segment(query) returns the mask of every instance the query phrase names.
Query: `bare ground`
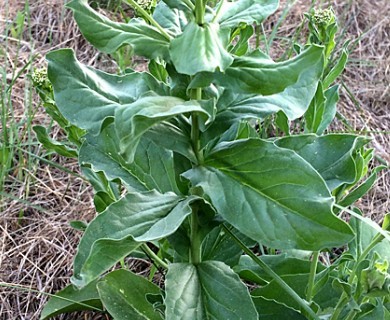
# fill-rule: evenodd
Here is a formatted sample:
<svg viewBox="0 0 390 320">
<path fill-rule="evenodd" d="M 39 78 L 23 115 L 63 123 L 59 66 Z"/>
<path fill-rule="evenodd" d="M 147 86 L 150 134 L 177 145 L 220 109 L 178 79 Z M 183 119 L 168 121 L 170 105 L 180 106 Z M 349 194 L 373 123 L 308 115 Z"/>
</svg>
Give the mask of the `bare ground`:
<svg viewBox="0 0 390 320">
<path fill-rule="evenodd" d="M 14 169 L 7 178 L 6 192 L 7 196 L 0 198 L 0 247 L 0 282 L 25 288 L 0 287 L 0 320 L 13 319 L 38 319 L 47 297 L 39 292 L 54 293 L 70 281 L 72 259 L 80 234 L 68 225 L 71 220 L 90 220 L 94 215 L 90 187 L 80 178 L 39 159 L 35 155 L 59 164 L 73 172 L 78 172 L 77 162 L 67 160 L 58 156 L 46 156 L 44 151 L 39 145 L 33 144 L 30 149 L 30 154 L 20 152 L 14 159 Z M 390 20 L 388 16 L 390 5 L 388 0 L 371 1 L 365 0 L 330 0 L 339 18 L 341 27 L 344 31 L 341 41 L 350 39 L 355 43 L 347 69 L 341 78 L 343 86 L 340 111 L 355 130 L 373 138 L 372 145 L 379 157 L 390 162 L 390 109 Z M 105 56 L 98 53 L 83 40 L 69 12 L 63 9 L 63 0 L 31 0 L 29 22 L 25 26 L 21 44 L 15 39 L 9 39 L 5 42 L 6 26 L 15 19 L 17 11 L 23 9 L 26 1 L 8 0 L 0 2 L 0 49 L 7 48 L 5 61 L 0 61 L 0 65 L 9 65 L 7 81 L 12 79 L 11 70 L 21 70 L 36 53 L 35 66 L 44 65 L 44 55 L 54 48 L 71 47 L 76 50 L 78 58 L 85 63 L 115 71 L 115 67 Z M 29 107 L 35 115 L 33 123 L 49 124 L 49 119 L 44 113 L 37 96 L 31 92 L 28 78 L 24 71 L 13 87 L 11 102 L 15 119 L 23 124 Z M 389 195 L 390 183 L 389 170 L 384 170 L 374 188 L 359 204 L 365 214 L 380 222 L 384 213 L 389 212 Z M 278 35 L 282 37 L 293 34 L 308 8 L 310 1 L 296 1 Z M 58 317 L 57 319 L 106 319 L 106 316 L 90 314 L 86 315 L 77 314 Z M 280 16 L 280 12 L 264 26 L 270 29 Z M 140 270 L 140 265 L 145 266 L 142 261 L 128 261 L 133 266 Z M 341 123 L 335 123 L 335 130 L 345 130 Z M 54 133 L 60 137 L 61 133 L 57 128 Z"/>
</svg>

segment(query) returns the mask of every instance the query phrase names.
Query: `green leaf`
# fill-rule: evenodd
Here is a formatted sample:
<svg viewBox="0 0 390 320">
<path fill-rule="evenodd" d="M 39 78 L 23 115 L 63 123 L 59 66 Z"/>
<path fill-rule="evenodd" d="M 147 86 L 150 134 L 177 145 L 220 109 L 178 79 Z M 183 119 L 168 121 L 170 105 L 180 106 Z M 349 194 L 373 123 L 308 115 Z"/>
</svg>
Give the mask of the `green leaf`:
<svg viewBox="0 0 390 320">
<path fill-rule="evenodd" d="M 284 319 L 293 320 L 306 320 L 307 318 L 300 313 L 294 310 L 276 302 L 272 300 L 267 300 L 259 296 L 251 297 L 259 314 L 259 319 L 264 320 L 286 320 Z"/>
<path fill-rule="evenodd" d="M 224 263 L 216 261 L 206 261 L 196 265 L 185 263 L 180 263 L 170 264 L 166 278 L 166 318 L 172 320 L 180 319 L 184 320 L 227 319 L 233 320 L 237 319 L 257 320 L 258 316 L 250 297 L 248 290 L 235 273 L 227 266 Z"/>
<path fill-rule="evenodd" d="M 322 134 L 328 127 L 335 117 L 337 112 L 337 104 L 339 100 L 339 86 L 335 85 L 325 91 L 324 94 L 326 99 L 324 105 L 324 111 L 322 117 L 321 123 L 318 129 L 317 130 L 317 134 Z"/>
<path fill-rule="evenodd" d="M 300 305 L 289 296 L 286 292 L 279 284 L 273 280 L 266 285 L 258 288 L 252 291 L 251 294 L 254 297 L 261 297 L 268 300 L 272 300 L 282 304 L 297 311 L 300 311 Z M 308 274 L 297 274 L 293 275 L 287 275 L 282 278 L 302 299 L 305 295 L 305 291 L 308 281 Z"/>
<path fill-rule="evenodd" d="M 359 149 L 363 144 L 369 142 L 363 138 L 355 135 L 343 134 L 330 134 L 325 136 L 307 135 L 291 136 L 282 138 L 275 141 L 277 146 L 295 151 L 300 156 L 313 166 L 313 167 L 322 177 L 325 181 L 329 189 L 332 191 L 344 183 L 351 183 L 355 181 L 356 175 L 356 171 L 354 157 L 355 150 Z"/>
<path fill-rule="evenodd" d="M 162 193 L 172 191 L 179 193 L 176 183 L 175 176 L 175 172 L 172 152 L 163 148 L 157 143 L 147 137 L 142 137 L 136 152 L 134 160 L 131 164 L 126 163 L 119 153 L 119 140 L 114 129 L 113 123 L 104 128 L 98 136 L 87 135 L 85 141 L 80 150 L 80 154 L 79 159 L 82 164 L 91 164 L 94 171 L 104 171 L 109 180 L 120 179 L 129 191 L 143 191 L 155 189 Z"/>
<path fill-rule="evenodd" d="M 184 101 L 179 98 L 167 96 L 150 96 L 141 98 L 134 103 L 122 106 L 115 111 L 115 125 L 116 131 L 120 140 L 119 145 L 121 154 L 125 160 L 130 163 L 132 162 L 139 142 L 142 135 L 154 125 L 184 113 L 196 112 L 200 113 L 207 124 L 207 119 L 212 117 L 203 107 L 203 102 L 193 101 Z"/>
<path fill-rule="evenodd" d="M 233 28 L 238 26 L 242 23 L 249 25 L 254 23 L 259 24 L 269 16 L 277 10 L 279 4 L 277 0 L 241 0 L 233 2 L 225 2 L 222 7 L 220 17 L 218 21 L 222 27 Z"/>
<path fill-rule="evenodd" d="M 109 313 L 114 319 L 123 320 L 161 320 L 161 316 L 148 301 L 146 297 L 148 294 L 152 294 L 156 295 L 160 293 L 160 289 L 154 284 L 144 278 L 126 270 L 117 270 L 108 274 L 100 281 L 99 281 L 97 286 L 102 303 Z"/>
<path fill-rule="evenodd" d="M 346 65 L 348 58 L 348 54 L 346 50 L 343 50 L 343 51 L 340 58 L 339 59 L 336 64 L 326 76 L 323 82 L 323 84 L 324 88 L 328 88 L 336 79 L 343 71 Z"/>
<path fill-rule="evenodd" d="M 75 19 L 84 37 L 94 46 L 101 51 L 107 53 L 112 53 L 116 51 L 123 45 L 128 44 L 131 46 L 135 54 L 151 58 L 161 57 L 165 58 L 169 57 L 168 49 L 169 45 L 169 40 L 154 27 L 148 24 L 142 19 L 131 19 L 129 23 L 118 23 L 110 20 L 106 17 L 93 10 L 88 4 L 88 0 L 74 0 L 65 5 L 69 8 L 73 10 Z"/>
<path fill-rule="evenodd" d="M 287 88 L 296 84 L 295 89 L 300 88 L 304 83 L 308 88 L 317 87 L 317 83 L 322 73 L 323 65 L 323 47 L 313 45 L 294 58 L 286 61 L 276 63 L 269 59 L 254 56 L 236 57 L 231 65 L 226 69 L 225 73 L 216 74 L 216 83 L 222 86 L 230 89 L 237 93 L 250 93 L 255 94 L 270 95 L 282 92 Z M 302 97 L 294 96 L 290 97 L 286 95 L 286 98 L 297 99 Z M 315 95 L 309 89 L 306 95 Z"/>
<path fill-rule="evenodd" d="M 146 73 L 141 73 L 133 72 L 123 76 L 111 75 L 80 64 L 76 59 L 73 51 L 69 49 L 63 49 L 52 52 L 47 55 L 47 60 L 49 61 L 48 74 L 50 80 L 53 86 L 56 102 L 61 113 L 69 122 L 94 134 L 99 133 L 102 122 L 108 117 L 113 117 L 115 111 L 120 105 L 132 103 L 136 100 L 143 94 L 151 90 L 164 91 L 164 87 L 162 83 L 158 83 L 152 76 Z"/>
<path fill-rule="evenodd" d="M 172 193 L 160 194 L 156 190 L 143 193 L 129 193 L 123 198 L 110 206 L 93 220 L 88 226 L 80 242 L 74 264 L 74 274 L 71 281 L 78 286 L 84 286 L 90 282 L 138 247 L 140 243 L 159 239 L 167 236 L 175 232 L 184 220 L 191 212 L 190 204 L 199 198 L 192 196 L 184 199 Z"/>
<path fill-rule="evenodd" d="M 48 319 L 62 313 L 66 313 L 70 312 L 86 310 L 102 310 L 102 306 L 98 292 L 96 288 L 96 281 L 93 281 L 85 287 L 79 290 L 72 285 L 70 285 L 58 292 L 53 296 L 50 299 L 46 304 L 42 311 L 40 319 L 43 320 Z"/>
<path fill-rule="evenodd" d="M 269 247 L 283 249 L 293 248 L 307 250 L 320 250 L 327 247 L 340 246 L 352 240 L 354 234 L 347 224 L 333 214 L 332 209 L 333 200 L 323 180 L 310 164 L 304 160 L 293 151 L 279 148 L 272 143 L 257 139 L 248 139 L 227 143 L 221 143 L 206 157 L 204 165 L 194 168 L 183 174 L 185 178 L 189 179 L 194 187 L 201 187 L 219 214 L 228 222 L 245 235 Z"/>
<path fill-rule="evenodd" d="M 153 13 L 153 17 L 157 23 L 169 33 L 175 36 L 181 34 L 184 27 L 188 22 L 187 18 L 183 12 L 175 8 L 171 9 L 164 1 L 159 1 Z"/>
<path fill-rule="evenodd" d="M 36 134 L 38 141 L 49 151 L 53 151 L 65 157 L 72 158 L 77 158 L 78 154 L 77 150 L 70 148 L 64 143 L 59 142 L 54 140 L 50 138 L 45 127 L 36 125 L 38 126 L 33 126 L 33 129 Z"/>
<path fill-rule="evenodd" d="M 289 257 L 285 254 L 281 254 L 277 255 L 263 255 L 258 258 L 262 260 L 276 273 L 282 277 L 288 275 L 309 274 L 310 272 L 311 263 L 309 260 L 305 260 L 294 258 Z M 272 279 L 259 265 L 252 260 L 249 256 L 243 255 L 240 259 L 239 264 L 233 270 L 238 273 L 240 277 L 246 280 L 255 282 L 261 285 L 264 285 L 271 281 Z M 324 270 L 323 266 L 319 264 L 317 270 L 320 271 Z"/>
<path fill-rule="evenodd" d="M 210 23 L 199 26 L 196 22 L 190 21 L 182 34 L 171 41 L 170 54 L 172 61 L 176 69 L 180 73 L 190 75 L 195 75 L 196 73 L 204 71 L 213 72 L 218 69 L 224 71 L 232 63 L 233 59 L 229 53 L 225 49 L 228 43 L 229 37 L 228 30 L 221 30 L 218 24 Z"/>
<path fill-rule="evenodd" d="M 249 25 L 244 28 L 240 28 L 239 31 L 239 36 L 237 41 L 233 46 L 232 44 L 229 50 L 230 53 L 239 56 L 245 55 L 248 51 L 250 48 L 250 39 L 252 36 L 254 32 L 254 30 L 252 26 Z"/>
<path fill-rule="evenodd" d="M 237 264 L 242 254 L 242 250 L 238 244 L 227 234 L 223 232 L 222 227 L 218 226 L 211 231 L 205 238 L 202 243 L 202 261 L 208 260 L 212 260 L 221 261 L 228 265 L 228 266 L 233 267 Z"/>
</svg>

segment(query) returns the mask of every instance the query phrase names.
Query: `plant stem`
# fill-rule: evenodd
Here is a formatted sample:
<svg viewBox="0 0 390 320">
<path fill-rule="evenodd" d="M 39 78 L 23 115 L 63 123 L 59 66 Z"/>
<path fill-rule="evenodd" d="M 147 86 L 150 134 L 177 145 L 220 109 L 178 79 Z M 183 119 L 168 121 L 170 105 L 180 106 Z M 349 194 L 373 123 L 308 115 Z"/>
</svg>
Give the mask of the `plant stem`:
<svg viewBox="0 0 390 320">
<path fill-rule="evenodd" d="M 136 1 L 132 0 L 125 0 L 128 4 L 135 8 L 137 11 L 141 13 L 143 17 L 147 19 L 153 26 L 157 28 L 162 35 L 168 40 L 171 40 L 172 38 L 149 13 L 139 5 Z"/>
<path fill-rule="evenodd" d="M 148 255 L 157 263 L 161 266 L 166 269 L 168 269 L 168 264 L 166 263 L 152 251 L 146 243 L 145 243 L 141 245 L 142 250 L 144 250 L 147 254 Z"/>
<path fill-rule="evenodd" d="M 308 286 L 306 296 L 306 300 L 309 302 L 311 302 L 313 297 L 313 292 L 315 280 L 315 278 L 317 270 L 318 260 L 320 252 L 321 251 L 314 251 L 313 253 L 310 270 L 309 278 L 308 282 Z"/>
<path fill-rule="evenodd" d="M 191 139 L 193 147 L 194 152 L 198 161 L 198 164 L 203 162 L 203 155 L 200 149 L 199 128 L 199 115 L 195 112 L 194 111 L 191 115 L 192 124 L 191 129 Z M 192 91 L 191 99 L 196 100 L 201 100 L 202 98 L 202 90 L 201 88 L 197 88 L 193 90 Z"/>
<path fill-rule="evenodd" d="M 239 245 L 246 254 L 256 263 L 271 277 L 272 277 L 275 282 L 279 284 L 287 294 L 291 296 L 292 299 L 300 305 L 303 310 L 315 320 L 319 320 L 319 318 L 304 299 L 303 299 L 277 274 L 263 261 L 260 259 L 238 238 L 224 225 L 222 225 L 224 229 Z"/>
<path fill-rule="evenodd" d="M 189 0 L 183 0 L 183 4 L 184 3 L 192 10 L 196 9 L 195 8 L 194 4 Z"/>
<path fill-rule="evenodd" d="M 205 23 L 204 19 L 204 15 L 205 11 L 203 0 L 196 0 L 195 3 L 195 15 L 196 23 L 201 26 Z"/>
<path fill-rule="evenodd" d="M 190 262 L 193 264 L 199 264 L 201 261 L 201 242 L 199 237 L 198 226 L 199 228 L 198 221 L 198 207 L 196 204 L 192 206 L 191 221 L 191 243 Z"/>
<path fill-rule="evenodd" d="M 212 23 L 216 22 L 217 18 L 218 19 L 221 12 L 222 6 L 223 8 L 224 0 L 221 0 L 217 8 L 214 18 L 212 19 Z"/>
</svg>

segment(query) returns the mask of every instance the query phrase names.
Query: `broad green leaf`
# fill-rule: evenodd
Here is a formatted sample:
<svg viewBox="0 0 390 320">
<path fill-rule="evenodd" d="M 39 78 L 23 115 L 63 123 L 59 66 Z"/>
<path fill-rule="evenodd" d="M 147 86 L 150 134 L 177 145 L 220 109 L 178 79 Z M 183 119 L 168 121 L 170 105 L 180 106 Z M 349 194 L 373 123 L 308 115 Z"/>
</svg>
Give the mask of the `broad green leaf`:
<svg viewBox="0 0 390 320">
<path fill-rule="evenodd" d="M 363 138 L 355 135 L 343 134 L 330 134 L 325 136 L 307 135 L 292 136 L 281 138 L 275 141 L 276 145 L 282 148 L 293 150 L 300 156 L 313 166 L 313 167 L 322 177 L 331 191 L 345 183 L 351 183 L 355 181 L 356 175 L 356 171 L 354 159 L 354 152 L 368 142 Z"/>
<path fill-rule="evenodd" d="M 159 57 L 168 58 L 169 40 L 154 27 L 148 24 L 142 19 L 131 19 L 129 23 L 118 23 L 110 20 L 106 17 L 93 10 L 88 4 L 88 0 L 74 0 L 65 5 L 74 11 L 74 17 L 84 37 L 94 46 L 101 51 L 107 53 L 112 53 L 116 51 L 123 45 L 128 44 L 133 48 L 135 54 L 151 58 L 155 58 Z"/>
<path fill-rule="evenodd" d="M 113 75 L 87 67 L 78 62 L 72 50 L 68 49 L 63 49 L 52 52 L 47 55 L 47 60 L 49 61 L 48 74 L 50 80 L 53 86 L 55 98 L 59 109 L 63 115 L 69 122 L 94 134 L 99 133 L 102 122 L 108 117 L 113 117 L 115 111 L 120 105 L 132 103 L 136 100 L 143 94 L 151 90 L 159 90 L 158 87 L 165 87 L 159 83 L 150 75 L 146 73 L 139 73 L 135 72 L 121 76 Z"/>
<path fill-rule="evenodd" d="M 180 73 L 190 75 L 195 75 L 196 73 L 204 71 L 213 72 L 218 69 L 224 71 L 232 63 L 233 59 L 229 53 L 226 50 L 229 35 L 228 30 L 221 30 L 218 24 L 212 23 L 208 23 L 200 26 L 192 20 L 187 25 L 182 34 L 171 41 L 170 52 L 171 59 L 176 69 Z"/>
<path fill-rule="evenodd" d="M 259 296 L 251 297 L 259 314 L 259 319 L 264 320 L 306 320 L 307 318 L 300 313 L 294 310 L 276 302 L 272 300 L 267 300 Z"/>
<path fill-rule="evenodd" d="M 273 280 L 266 285 L 259 287 L 251 292 L 252 297 L 261 297 L 268 300 L 272 300 L 282 304 L 297 311 L 300 311 L 300 306 L 295 300 L 291 299 L 291 296 L 278 284 Z M 307 286 L 308 280 L 308 274 L 295 274 L 293 275 L 287 275 L 281 278 L 302 298 L 306 297 L 305 296 L 305 291 Z"/>
<path fill-rule="evenodd" d="M 173 9 L 177 9 L 182 11 L 186 13 L 187 14 L 192 14 L 192 8 L 187 4 L 192 3 L 194 8 L 194 0 L 185 1 L 179 0 L 162 0 L 163 2 L 167 4 L 169 8 Z"/>
<path fill-rule="evenodd" d="M 203 102 L 194 101 L 184 101 L 179 98 L 167 96 L 150 96 L 141 98 L 132 104 L 124 105 L 116 109 L 115 114 L 115 125 L 116 131 L 120 140 L 119 142 L 120 152 L 126 161 L 130 163 L 132 162 L 139 142 L 142 135 L 152 127 L 157 124 L 181 114 L 193 112 L 198 112 L 204 118 L 206 123 L 211 116 L 203 107 Z"/>
<path fill-rule="evenodd" d="M 114 319 L 123 320 L 161 320 L 161 316 L 148 301 L 146 297 L 149 294 L 160 294 L 160 288 L 146 279 L 131 272 L 126 270 L 117 270 L 106 275 L 103 279 L 99 281 L 97 286 L 102 303 L 109 313 Z"/>
<path fill-rule="evenodd" d="M 354 234 L 347 224 L 333 214 L 332 209 L 333 200 L 323 180 L 311 165 L 293 151 L 279 148 L 272 143 L 257 139 L 249 139 L 226 143 L 221 143 L 206 157 L 204 165 L 194 168 L 183 174 L 185 178 L 189 179 L 194 187 L 201 187 L 219 214 L 228 222 L 245 235 L 269 247 L 283 249 L 319 250 L 327 247 L 340 246 L 352 240 Z"/>
<path fill-rule="evenodd" d="M 206 261 L 196 265 L 185 263 L 180 263 L 170 264 L 166 278 L 166 296 L 165 300 L 166 306 L 166 319 L 174 320 L 178 319 L 185 320 L 226 319 L 234 320 L 236 319 L 257 320 L 258 316 L 250 297 L 248 290 L 238 277 L 228 266 L 221 262 L 215 261 Z"/>
<path fill-rule="evenodd" d="M 285 254 L 281 254 L 277 255 L 263 255 L 258 258 L 263 260 L 272 270 L 280 276 L 304 274 L 309 274 L 311 264 L 309 260 L 305 260 L 294 258 L 289 257 Z M 255 282 L 261 285 L 264 285 L 273 279 L 257 264 L 248 256 L 244 255 L 240 259 L 239 264 L 233 270 L 238 273 L 240 277 L 246 280 Z M 320 263 L 317 270 L 321 272 L 324 268 Z"/>
<path fill-rule="evenodd" d="M 62 313 L 66 313 L 71 312 L 85 310 L 103 310 L 102 305 L 96 286 L 97 282 L 93 281 L 85 287 L 79 290 L 72 285 L 70 285 L 55 294 L 55 296 L 52 296 L 46 304 L 42 311 L 40 319 L 43 320 L 48 319 Z"/>
<path fill-rule="evenodd" d="M 131 164 L 126 163 L 119 153 L 119 140 L 114 129 L 113 123 L 104 128 L 98 136 L 87 135 L 85 141 L 80 150 L 80 154 L 79 159 L 81 164 L 91 164 L 94 171 L 103 171 L 109 180 L 120 179 L 129 191 L 143 191 L 155 189 L 162 193 L 170 191 L 178 193 L 178 190 L 175 179 L 175 171 L 172 152 L 163 148 L 163 147 L 146 137 L 142 137 L 136 152 L 134 160 Z"/>
<path fill-rule="evenodd" d="M 76 158 L 78 154 L 76 150 L 72 148 L 70 148 L 64 143 L 59 142 L 50 138 L 45 127 L 36 125 L 38 126 L 33 126 L 33 129 L 36 134 L 37 138 L 42 145 L 49 151 L 53 151 L 65 157 L 72 158 Z"/>
<path fill-rule="evenodd" d="M 233 2 L 226 2 L 222 5 L 222 9 L 218 21 L 222 27 L 226 27 L 231 28 L 238 27 L 242 23 L 249 25 L 254 23 L 259 24 L 269 16 L 277 10 L 279 4 L 277 0 L 240 0 Z"/>
<path fill-rule="evenodd" d="M 181 11 L 175 8 L 171 9 L 164 1 L 159 1 L 153 13 L 153 17 L 158 24 L 162 27 L 169 33 L 175 36 L 181 34 L 183 29 L 188 22 L 186 16 L 183 11 Z"/>
<path fill-rule="evenodd" d="M 198 199 L 192 196 L 184 199 L 173 193 L 160 194 L 156 190 L 143 193 L 129 193 L 123 198 L 109 207 L 89 224 L 80 242 L 74 264 L 74 274 L 71 281 L 78 286 L 84 286 L 93 280 L 138 247 L 140 243 L 159 239 L 167 236 L 175 232 L 184 220 L 191 212 L 190 204 Z"/>
<path fill-rule="evenodd" d="M 269 59 L 261 58 L 253 56 L 236 57 L 231 65 L 226 69 L 225 73 L 220 73 L 215 75 L 215 82 L 222 86 L 230 89 L 237 93 L 271 95 L 282 92 L 287 88 L 296 84 L 295 90 L 304 84 L 309 87 L 313 86 L 317 87 L 317 83 L 322 73 L 323 65 L 323 48 L 318 46 L 313 45 L 292 59 L 276 63 Z M 286 95 L 286 99 L 290 99 L 302 98 L 293 95 L 290 97 Z M 306 94 L 312 93 L 310 91 Z"/>
<path fill-rule="evenodd" d="M 195 163 L 196 161 L 196 157 L 193 150 L 190 135 L 190 131 L 191 129 L 187 119 L 177 117 L 172 119 L 169 122 L 165 121 L 161 123 L 154 125 L 147 133 L 146 131 L 145 137 L 152 140 L 157 144 L 167 149 L 178 153 Z"/>
</svg>

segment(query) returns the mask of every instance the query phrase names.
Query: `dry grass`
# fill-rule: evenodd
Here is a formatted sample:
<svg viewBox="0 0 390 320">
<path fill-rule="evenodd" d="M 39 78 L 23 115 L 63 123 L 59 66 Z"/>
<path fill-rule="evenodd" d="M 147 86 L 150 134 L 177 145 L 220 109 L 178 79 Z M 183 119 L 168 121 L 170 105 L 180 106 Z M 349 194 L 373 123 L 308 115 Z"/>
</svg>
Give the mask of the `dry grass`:
<svg viewBox="0 0 390 320">
<path fill-rule="evenodd" d="M 25 179 L 21 180 L 14 174 L 9 175 L 7 192 L 15 198 L 5 198 L 0 206 L 3 210 L 0 217 L 0 281 L 40 291 L 53 293 L 68 283 L 68 278 L 71 274 L 71 263 L 80 234 L 69 226 L 70 220 L 89 220 L 94 216 L 90 187 L 78 176 L 69 174 L 46 163 L 37 160 L 32 168 L 23 170 Z M 342 90 L 341 112 L 348 120 L 354 130 L 367 132 L 373 139 L 372 144 L 380 157 L 390 162 L 390 135 L 375 132 L 390 130 L 389 104 L 390 100 L 389 82 L 390 64 L 390 21 L 387 15 L 390 10 L 389 0 L 370 1 L 366 0 L 349 1 L 345 0 L 331 1 L 340 19 L 341 25 L 345 30 L 344 39 L 356 40 L 356 45 L 350 56 L 351 62 L 341 80 L 353 96 Z M 63 0 L 30 0 L 30 20 L 25 29 L 20 47 L 17 40 L 8 39 L 6 58 L 11 69 L 19 70 L 27 63 L 33 53 L 39 55 L 34 65 L 44 65 L 44 54 L 55 48 L 71 47 L 76 50 L 78 58 L 85 63 L 107 69 L 115 68 L 105 55 L 99 54 L 82 39 L 69 12 L 63 10 Z M 38 319 L 46 297 L 33 291 L 0 287 L 0 320 L 13 319 Z M 383 171 L 375 187 L 361 204 L 366 214 L 379 221 L 385 212 L 389 211 L 389 198 L 390 180 L 388 171 Z M 297 1 L 277 35 L 283 36 L 293 34 L 310 1 Z M 25 117 L 25 90 L 28 79 L 24 73 L 18 80 L 13 89 L 12 102 L 17 119 Z M 17 11 L 23 9 L 25 1 L 17 0 L 8 0 L 0 2 L 0 30 L 3 37 L 7 21 L 14 19 Z M 35 95 L 32 104 L 36 111 L 35 122 L 48 124 L 48 119 L 39 104 L 39 100 Z M 50 160 L 74 172 L 78 171 L 77 162 L 53 156 Z M 81 319 L 81 314 L 62 316 L 57 319 Z M 106 316 L 90 314 L 84 319 L 106 319 Z M 44 150 L 34 145 L 32 152 L 44 156 Z M 24 159 L 15 159 L 22 167 Z M 0 41 L 0 47 L 4 47 L 4 36 Z M 62 134 L 57 130 L 55 134 Z"/>
</svg>

